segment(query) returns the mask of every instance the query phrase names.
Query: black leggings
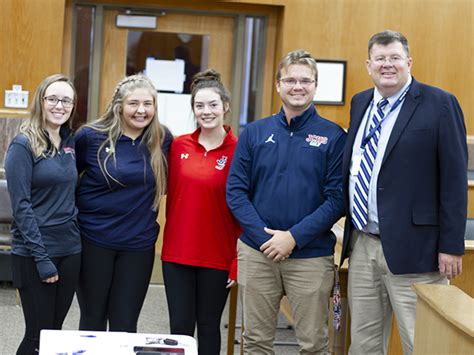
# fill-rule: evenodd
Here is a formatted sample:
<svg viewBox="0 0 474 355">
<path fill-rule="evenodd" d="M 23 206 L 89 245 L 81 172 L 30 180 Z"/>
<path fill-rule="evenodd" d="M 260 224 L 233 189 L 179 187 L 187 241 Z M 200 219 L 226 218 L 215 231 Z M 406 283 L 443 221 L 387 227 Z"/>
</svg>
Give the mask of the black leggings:
<svg viewBox="0 0 474 355">
<path fill-rule="evenodd" d="M 12 254 L 12 263 L 14 279 L 14 285 L 18 288 L 21 300 L 25 322 L 25 335 L 17 351 L 17 355 L 30 355 L 38 353 L 40 332 L 43 329 L 61 329 L 65 318 L 70 308 L 78 281 L 81 259 L 80 254 L 76 254 L 62 257 L 56 257 L 50 258 L 58 270 L 59 280 L 54 283 L 46 283 L 41 280 L 37 271 L 36 264 L 33 257 L 25 257 Z"/>
<path fill-rule="evenodd" d="M 193 336 L 197 324 L 199 354 L 208 355 L 219 355 L 221 343 L 220 324 L 221 318 L 229 290 L 225 288 L 228 277 L 228 271 L 199 267 L 190 266 L 167 262 L 163 262 L 163 273 L 170 320 L 170 333 Z"/>
<path fill-rule="evenodd" d="M 145 251 L 118 251 L 97 246 L 83 239 L 82 244 L 82 264 L 78 290 L 77 294 L 81 312 L 79 330 L 107 331 L 107 320 L 109 324 L 109 331 L 116 331 L 137 332 L 137 324 L 139 316 L 148 288 L 152 272 L 155 254 L 153 247 Z"/>
</svg>

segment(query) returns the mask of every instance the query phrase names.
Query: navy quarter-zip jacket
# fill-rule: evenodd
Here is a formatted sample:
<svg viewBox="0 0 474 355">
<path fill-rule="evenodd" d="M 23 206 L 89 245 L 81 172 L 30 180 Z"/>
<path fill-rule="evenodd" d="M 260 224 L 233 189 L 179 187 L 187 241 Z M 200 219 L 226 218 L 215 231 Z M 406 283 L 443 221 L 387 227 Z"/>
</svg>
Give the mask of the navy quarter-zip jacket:
<svg viewBox="0 0 474 355">
<path fill-rule="evenodd" d="M 346 134 L 338 125 L 319 116 L 313 104 L 302 115 L 294 117 L 289 126 L 282 108 L 278 114 L 250 123 L 240 136 L 232 163 L 227 184 L 227 204 L 243 229 L 240 240 L 256 250 L 272 236 L 264 232 L 264 227 L 279 230 L 290 230 L 297 244 L 290 257 L 304 258 L 333 255 L 336 238 L 330 227 L 343 215 L 342 176 L 342 157 Z"/>
</svg>

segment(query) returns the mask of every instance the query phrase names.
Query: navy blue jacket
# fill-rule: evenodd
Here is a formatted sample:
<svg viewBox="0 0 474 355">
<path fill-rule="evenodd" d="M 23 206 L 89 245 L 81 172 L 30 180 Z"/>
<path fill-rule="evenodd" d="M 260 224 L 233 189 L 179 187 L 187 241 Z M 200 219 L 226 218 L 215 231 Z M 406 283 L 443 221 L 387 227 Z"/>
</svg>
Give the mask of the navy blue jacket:
<svg viewBox="0 0 474 355">
<path fill-rule="evenodd" d="M 377 181 L 377 203 L 380 237 L 385 258 L 391 273 L 398 274 L 421 273 L 438 271 L 438 252 L 459 255 L 464 254 L 464 235 L 466 222 L 467 200 L 467 156 L 466 133 L 463 114 L 456 98 L 448 92 L 420 83 L 413 79 L 412 83 L 396 121 L 389 139 Z M 372 98 L 374 88 L 354 95 L 351 105 L 351 121 L 343 161 L 344 191 L 347 218 L 345 228 L 341 264 L 349 254 L 350 236 L 354 227 L 351 221 L 348 198 L 349 174 L 354 140 L 365 112 Z"/>
<path fill-rule="evenodd" d="M 242 241 L 256 250 L 272 236 L 264 232 L 264 227 L 280 230 L 290 230 L 297 244 L 290 257 L 303 258 L 332 255 L 336 239 L 330 228 L 343 215 L 342 180 L 341 162 L 346 133 L 337 125 L 319 116 L 312 104 L 303 114 L 292 119 L 289 126 L 283 110 L 277 114 L 250 124 L 240 135 L 227 183 L 227 201 L 230 209 L 243 228 Z"/>
</svg>

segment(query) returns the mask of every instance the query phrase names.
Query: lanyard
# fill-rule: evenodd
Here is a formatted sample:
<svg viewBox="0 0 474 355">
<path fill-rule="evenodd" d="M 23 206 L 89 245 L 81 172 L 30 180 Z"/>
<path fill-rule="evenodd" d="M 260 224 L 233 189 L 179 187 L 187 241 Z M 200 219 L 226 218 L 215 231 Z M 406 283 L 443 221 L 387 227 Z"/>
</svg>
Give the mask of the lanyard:
<svg viewBox="0 0 474 355">
<path fill-rule="evenodd" d="M 367 135 L 366 136 L 367 125 L 370 124 L 371 118 L 371 112 L 374 104 L 374 100 L 372 99 L 370 106 L 369 112 L 367 118 L 366 124 L 364 129 L 363 134 L 361 145 L 361 149 L 365 149 L 365 147 L 370 140 L 375 134 L 377 130 L 378 130 L 382 123 L 402 102 L 407 94 L 408 90 L 410 89 L 411 85 L 409 85 L 399 97 L 393 105 L 388 113 L 384 115 L 384 117 L 369 131 Z"/>
</svg>

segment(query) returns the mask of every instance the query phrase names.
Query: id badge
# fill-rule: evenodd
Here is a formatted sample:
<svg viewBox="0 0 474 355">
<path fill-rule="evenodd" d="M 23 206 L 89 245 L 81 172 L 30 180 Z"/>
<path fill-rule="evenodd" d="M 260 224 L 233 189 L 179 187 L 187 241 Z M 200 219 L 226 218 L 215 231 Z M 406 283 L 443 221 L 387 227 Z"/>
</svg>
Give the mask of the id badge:
<svg viewBox="0 0 474 355">
<path fill-rule="evenodd" d="M 354 176 L 358 175 L 358 171 L 359 172 L 362 159 L 363 155 L 359 154 L 357 155 L 353 155 L 351 162 L 351 166 L 350 173 L 353 177 Z"/>
</svg>

